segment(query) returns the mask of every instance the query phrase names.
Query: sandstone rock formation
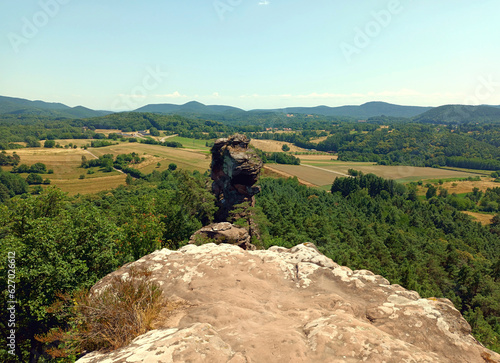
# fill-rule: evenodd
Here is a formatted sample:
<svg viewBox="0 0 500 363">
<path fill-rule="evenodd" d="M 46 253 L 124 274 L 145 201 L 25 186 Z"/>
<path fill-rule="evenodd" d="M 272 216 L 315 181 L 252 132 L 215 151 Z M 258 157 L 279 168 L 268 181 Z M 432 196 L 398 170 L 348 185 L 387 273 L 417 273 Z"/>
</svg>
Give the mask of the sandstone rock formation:
<svg viewBox="0 0 500 363">
<path fill-rule="evenodd" d="M 389 363 L 416 362 L 463 363 L 500 362 L 500 355 L 485 349 L 470 334 L 470 326 L 447 299 L 421 299 L 417 293 L 389 283 L 386 279 L 364 270 L 354 271 L 338 265 L 317 251 L 313 245 L 305 244 L 289 249 L 274 246 L 268 250 L 245 251 L 236 246 L 227 244 L 206 244 L 201 246 L 189 245 L 175 251 L 165 249 L 152 253 L 104 278 L 92 290 L 98 291 L 107 285 L 113 275 L 124 276 L 131 267 L 143 266 L 152 270 L 151 279 L 158 281 L 167 296 L 177 300 L 184 300 L 190 304 L 161 322 L 161 326 L 135 339 L 129 346 L 107 354 L 95 352 L 80 358 L 79 363 L 108 362 L 228 362 L 232 363 L 255 362 L 384 362 Z"/>
<path fill-rule="evenodd" d="M 261 189 L 255 186 L 263 164 L 261 160 L 253 149 L 248 148 L 249 140 L 245 135 L 240 135 L 236 134 L 226 139 L 218 139 L 212 148 L 211 177 L 213 181 L 212 188 L 216 198 L 216 202 L 219 209 L 215 217 L 216 222 L 223 222 L 227 220 L 229 213 L 233 208 L 237 204 L 248 202 L 250 206 L 254 206 L 255 202 L 254 197 Z"/>
<path fill-rule="evenodd" d="M 250 242 L 251 238 L 248 232 L 245 228 L 239 227 L 228 222 L 222 222 L 209 225 L 202 228 L 193 234 L 190 238 L 189 244 L 203 244 L 206 240 L 210 240 L 215 243 L 226 243 L 238 246 L 245 250 L 254 250 L 257 248 L 252 244 Z"/>
</svg>

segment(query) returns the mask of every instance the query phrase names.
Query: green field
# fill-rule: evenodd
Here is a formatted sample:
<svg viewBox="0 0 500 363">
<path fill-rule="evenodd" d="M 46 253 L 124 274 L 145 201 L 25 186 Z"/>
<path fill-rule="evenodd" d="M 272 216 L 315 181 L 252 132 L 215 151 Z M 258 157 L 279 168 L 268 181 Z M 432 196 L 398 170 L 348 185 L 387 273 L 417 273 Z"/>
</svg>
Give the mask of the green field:
<svg viewBox="0 0 500 363">
<path fill-rule="evenodd" d="M 165 141 L 171 141 L 178 142 L 182 144 L 184 148 L 191 149 L 193 149 L 201 151 L 205 153 L 210 153 L 210 147 L 206 147 L 206 143 L 212 140 L 203 140 L 186 138 L 178 136 L 177 136 L 166 139 Z"/>
</svg>

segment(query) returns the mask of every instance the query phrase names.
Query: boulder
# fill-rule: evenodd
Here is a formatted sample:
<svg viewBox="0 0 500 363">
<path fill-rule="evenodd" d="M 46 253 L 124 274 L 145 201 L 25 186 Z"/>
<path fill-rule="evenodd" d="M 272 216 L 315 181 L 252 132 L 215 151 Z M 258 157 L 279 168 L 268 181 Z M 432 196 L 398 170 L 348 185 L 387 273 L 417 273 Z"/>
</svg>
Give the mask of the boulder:
<svg viewBox="0 0 500 363">
<path fill-rule="evenodd" d="M 202 228 L 193 234 L 190 238 L 189 243 L 198 245 L 210 241 L 216 243 L 226 243 L 238 246 L 246 250 L 254 250 L 257 248 L 252 244 L 250 243 L 251 237 L 246 229 L 227 222 L 222 222 L 209 225 Z"/>
<path fill-rule="evenodd" d="M 110 274 L 95 285 L 92 291 L 99 292 L 110 283 L 112 276 L 124 277 L 133 267 L 147 267 L 151 272 L 150 280 L 158 281 L 166 296 L 187 302 L 186 307 L 168 315 L 162 313 L 156 329 L 138 337 L 128 346 L 109 353 L 93 352 L 81 358 L 78 363 L 159 362 L 284 362 L 378 362 L 395 363 L 406 362 L 473 363 L 500 362 L 500 355 L 486 349 L 471 336 L 471 327 L 447 299 L 423 299 L 417 293 L 389 283 L 386 279 L 365 270 L 356 271 L 340 266 L 322 254 L 311 244 L 303 244 L 291 248 L 273 247 L 268 250 L 246 251 L 232 244 L 211 244 L 188 245 L 176 251 L 165 249 L 157 251 Z"/>
</svg>

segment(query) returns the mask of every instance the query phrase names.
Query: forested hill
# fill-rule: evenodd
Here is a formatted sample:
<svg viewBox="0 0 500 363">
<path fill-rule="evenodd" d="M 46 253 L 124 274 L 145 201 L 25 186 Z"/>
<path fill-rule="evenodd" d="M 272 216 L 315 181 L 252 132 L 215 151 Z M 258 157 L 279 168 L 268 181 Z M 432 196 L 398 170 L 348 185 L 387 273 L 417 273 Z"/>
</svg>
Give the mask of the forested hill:
<svg viewBox="0 0 500 363">
<path fill-rule="evenodd" d="M 409 106 L 396 105 L 384 102 L 370 102 L 357 106 L 351 106 L 329 107 L 325 106 L 311 107 L 291 107 L 275 110 L 287 113 L 294 113 L 311 114 L 327 116 L 342 116 L 351 117 L 359 119 L 365 119 L 378 116 L 400 117 L 409 118 L 423 113 L 433 108 L 431 107 Z"/>
<path fill-rule="evenodd" d="M 110 112 L 104 111 L 95 111 L 82 106 L 77 106 L 72 108 L 61 103 L 52 103 L 41 101 L 34 101 L 18 98 L 0 96 L 0 114 L 31 116 L 60 117 L 73 119 L 74 118 L 83 118 L 99 116 L 111 113 Z"/>
<path fill-rule="evenodd" d="M 456 105 L 445 105 L 431 109 L 426 112 L 412 118 L 414 122 L 422 123 L 451 124 L 473 122 L 483 123 L 500 122 L 500 108 L 492 106 L 478 106 Z"/>
<path fill-rule="evenodd" d="M 500 122 L 500 106 L 482 106 L 448 105 L 437 107 L 407 106 L 392 104 L 385 102 L 368 102 L 361 105 L 350 105 L 335 107 L 324 106 L 308 107 L 291 107 L 271 109 L 257 109 L 246 111 L 240 108 L 224 105 L 205 105 L 196 101 L 191 101 L 181 105 L 173 104 L 150 104 L 129 112 L 142 113 L 149 113 L 169 115 L 179 115 L 195 119 L 207 119 L 232 124 L 261 124 L 264 119 L 270 120 L 274 119 L 281 120 L 286 117 L 320 117 L 362 120 L 379 117 L 401 119 L 414 122 L 447 124 L 469 122 Z M 82 106 L 70 107 L 60 103 L 53 103 L 41 101 L 33 101 L 19 98 L 0 96 L 0 115 L 14 115 L 30 117 L 79 118 L 90 118 L 115 113 L 108 111 L 97 111 Z"/>
<path fill-rule="evenodd" d="M 191 114 L 210 115 L 229 112 L 246 112 L 243 110 L 235 107 L 220 105 L 205 105 L 196 101 L 192 101 L 182 105 L 168 104 L 153 104 L 147 105 L 135 110 L 135 112 L 149 112 L 153 113 L 176 114 Z"/>
<path fill-rule="evenodd" d="M 364 119 L 372 117 L 385 115 L 391 117 L 412 117 L 428 111 L 432 107 L 404 106 L 381 102 L 370 102 L 357 106 L 350 106 L 330 107 L 326 106 L 306 107 L 292 107 L 272 109 L 258 109 L 247 111 L 238 108 L 227 106 L 207 106 L 195 101 L 191 101 L 183 105 L 165 104 L 155 104 L 144 106 L 134 111 L 139 112 L 147 112 L 169 114 L 180 114 L 185 116 L 200 117 L 205 117 L 210 116 L 217 120 L 223 120 L 231 117 L 239 119 L 244 118 L 251 119 L 257 115 L 262 114 L 295 114 L 325 116 L 348 117 L 359 119 Z"/>
</svg>

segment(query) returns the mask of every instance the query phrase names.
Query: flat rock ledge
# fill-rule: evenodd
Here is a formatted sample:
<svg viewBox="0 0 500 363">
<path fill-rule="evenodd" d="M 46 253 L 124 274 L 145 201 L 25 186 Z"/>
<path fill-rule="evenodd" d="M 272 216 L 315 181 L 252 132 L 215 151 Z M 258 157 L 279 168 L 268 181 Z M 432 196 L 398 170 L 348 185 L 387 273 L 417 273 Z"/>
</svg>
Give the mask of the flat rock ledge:
<svg viewBox="0 0 500 363">
<path fill-rule="evenodd" d="M 223 362 L 238 363 L 285 362 L 375 362 L 395 363 L 408 362 L 471 363 L 500 362 L 500 355 L 486 349 L 470 335 L 471 328 L 448 299 L 422 299 L 417 293 L 389 283 L 386 279 L 367 270 L 355 271 L 338 265 L 322 254 L 312 244 L 306 243 L 290 249 L 275 246 L 267 250 L 246 251 L 234 245 L 222 244 L 188 245 L 176 251 L 165 249 L 157 251 L 108 275 L 94 286 L 93 291 L 97 293 L 108 284 L 112 276 L 126 276 L 131 267 L 146 267 L 152 271 L 151 278 L 159 283 L 167 297 L 186 301 L 190 304 L 159 322 L 161 327 L 138 337 L 128 346 L 109 353 L 93 352 L 81 358 L 78 363 L 159 362 Z"/>
</svg>

